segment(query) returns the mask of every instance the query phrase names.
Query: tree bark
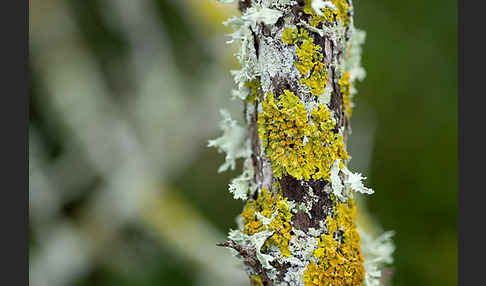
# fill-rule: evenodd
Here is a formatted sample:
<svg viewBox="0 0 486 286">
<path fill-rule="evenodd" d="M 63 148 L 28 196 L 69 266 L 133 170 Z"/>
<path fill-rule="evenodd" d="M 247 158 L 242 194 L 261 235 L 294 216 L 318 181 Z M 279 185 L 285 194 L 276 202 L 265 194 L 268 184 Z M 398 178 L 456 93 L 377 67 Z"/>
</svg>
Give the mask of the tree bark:
<svg viewBox="0 0 486 286">
<path fill-rule="evenodd" d="M 317 1 L 305 0 L 293 1 L 279 0 L 242 0 L 238 2 L 242 15 L 227 21 L 236 29 L 232 39 L 242 44 L 237 56 L 241 64 L 241 70 L 233 72 L 238 88 L 232 93 L 243 101 L 245 110 L 246 143 L 232 142 L 233 146 L 247 146 L 248 150 L 229 157 L 245 159 L 244 174 L 233 181 L 230 189 L 236 197 L 247 201 L 239 220 L 239 229 L 230 232 L 229 240 L 218 245 L 231 248 L 244 263 L 253 285 L 372 285 L 367 280 L 360 240 L 355 221 L 355 204 L 353 195 L 357 192 L 371 194 L 372 190 L 363 186 L 361 174 L 350 172 L 347 167 L 350 157 L 346 151 L 346 139 L 349 134 L 349 121 L 353 107 L 352 97 L 356 91 L 353 86 L 356 80 L 364 78 L 364 72 L 360 65 L 360 46 L 364 38 L 363 32 L 354 28 L 352 3 L 345 0 Z M 219 144 L 220 149 L 232 151 Z"/>
</svg>

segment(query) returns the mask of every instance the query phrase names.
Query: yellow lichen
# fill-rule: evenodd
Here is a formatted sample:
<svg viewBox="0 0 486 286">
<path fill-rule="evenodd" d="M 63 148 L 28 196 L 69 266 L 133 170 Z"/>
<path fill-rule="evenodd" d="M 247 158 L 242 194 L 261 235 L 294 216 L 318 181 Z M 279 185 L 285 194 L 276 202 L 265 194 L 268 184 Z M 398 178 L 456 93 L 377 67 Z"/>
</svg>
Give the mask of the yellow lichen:
<svg viewBox="0 0 486 286">
<path fill-rule="evenodd" d="M 296 64 L 296 67 L 302 75 L 307 75 L 313 69 L 316 64 L 321 62 L 323 58 L 323 54 L 320 51 L 320 46 L 313 43 L 313 39 L 306 39 L 296 50 L 298 61 Z"/>
<path fill-rule="evenodd" d="M 260 93 L 261 83 L 259 79 L 255 79 L 251 81 L 245 83 L 244 86 L 245 87 L 250 89 L 250 93 L 247 98 L 247 100 L 253 103 L 259 97 Z"/>
<path fill-rule="evenodd" d="M 351 91 L 350 76 L 349 72 L 344 72 L 342 76 L 338 81 L 338 82 L 343 99 L 344 112 L 347 119 L 350 119 L 352 112 Z"/>
<path fill-rule="evenodd" d="M 311 26 L 316 27 L 319 23 L 324 22 L 332 23 L 335 19 L 339 18 L 345 26 L 349 25 L 350 18 L 349 15 L 350 6 L 347 0 L 330 0 L 338 10 L 332 10 L 327 7 L 320 10 L 323 14 L 322 16 L 318 15 L 311 6 L 312 0 L 305 0 L 304 10 L 303 8 L 304 13 L 312 16 L 312 17 L 309 23 Z"/>
<path fill-rule="evenodd" d="M 323 63 L 317 63 L 314 67 L 314 69 L 309 77 L 303 78 L 299 81 L 302 83 L 308 85 L 306 86 L 310 88 L 312 94 L 316 96 L 318 96 L 323 93 L 327 85 L 328 75 L 327 71 L 324 70 L 324 66 Z"/>
<path fill-rule="evenodd" d="M 283 32 L 282 37 L 282 41 L 290 45 L 294 45 L 298 37 L 298 32 L 297 28 L 292 29 L 290 28 L 286 28 Z"/>
<path fill-rule="evenodd" d="M 328 8 L 324 8 L 323 10 L 322 8 L 323 15 L 321 16 L 316 14 L 312 8 L 310 12 L 309 9 L 304 9 L 304 12 L 313 16 L 310 18 L 309 24 L 314 27 L 316 27 L 321 23 L 326 23 L 324 22 L 333 23 L 338 13 Z"/>
<path fill-rule="evenodd" d="M 360 248 L 360 238 L 355 225 L 354 220 L 356 213 L 356 209 L 354 201 L 349 198 L 347 203 L 339 203 L 334 207 L 333 216 L 326 219 L 327 227 L 327 233 L 318 238 L 318 246 L 313 254 L 318 261 L 317 263 L 311 262 L 304 272 L 303 278 L 306 286 L 323 286 L 332 285 L 355 286 L 362 285 L 365 273 L 363 264 L 364 260 Z"/>
<path fill-rule="evenodd" d="M 291 237 L 290 232 L 292 228 L 290 223 L 292 216 L 290 209 L 287 203 L 287 199 L 282 196 L 280 192 L 280 188 L 274 188 L 278 191 L 274 194 L 263 187 L 256 200 L 247 202 L 245 207 L 241 215 L 243 217 L 244 225 L 244 233 L 251 235 L 265 230 L 274 231 L 273 235 L 266 240 L 262 250 L 263 252 L 269 246 L 274 245 L 278 247 L 281 251 L 282 256 L 290 257 L 289 241 Z M 274 217 L 266 227 L 258 217 L 257 213 L 268 219 Z"/>
<path fill-rule="evenodd" d="M 274 174 L 277 178 L 281 178 L 283 174 L 288 174 L 297 179 L 321 179 L 329 180 L 331 166 L 336 159 L 347 160 L 348 156 L 343 141 L 343 137 L 334 131 L 336 123 L 327 107 L 320 104 L 312 111 L 310 120 L 302 102 L 293 92 L 285 90 L 276 103 L 272 93 L 267 94 L 262 104 L 263 112 L 258 115 L 259 136 L 271 161 Z"/>
<path fill-rule="evenodd" d="M 260 276 L 258 275 L 251 275 L 250 278 L 251 282 L 251 286 L 262 286 L 264 285 Z"/>
<path fill-rule="evenodd" d="M 319 45 L 314 44 L 313 39 L 309 37 L 308 31 L 301 28 L 299 32 L 295 29 L 286 28 L 282 36 L 282 41 L 291 45 L 297 45 L 296 52 L 298 60 L 295 64 L 296 67 L 303 77 L 300 82 L 308 87 L 313 95 L 318 96 L 323 93 L 327 85 L 328 74 L 327 73 L 322 62 L 324 55 L 320 52 L 321 48 Z"/>
<path fill-rule="evenodd" d="M 282 42 L 287 43 L 285 44 L 293 45 L 297 43 L 297 41 L 302 41 L 310 39 L 309 36 L 309 32 L 301 27 L 299 30 L 296 28 L 291 28 L 287 27 L 283 32 L 282 37 Z"/>
<path fill-rule="evenodd" d="M 344 25 L 348 25 L 350 20 L 349 14 L 350 6 L 347 0 L 331 0 L 331 2 L 336 6 L 337 10 L 338 8 L 336 16 L 341 19 Z"/>
</svg>

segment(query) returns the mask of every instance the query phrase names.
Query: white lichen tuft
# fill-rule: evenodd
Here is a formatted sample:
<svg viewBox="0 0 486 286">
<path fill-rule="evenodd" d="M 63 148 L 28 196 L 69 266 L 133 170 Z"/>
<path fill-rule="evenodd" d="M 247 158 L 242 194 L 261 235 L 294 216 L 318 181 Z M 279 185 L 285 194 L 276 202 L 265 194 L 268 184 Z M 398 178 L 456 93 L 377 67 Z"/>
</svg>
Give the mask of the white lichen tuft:
<svg viewBox="0 0 486 286">
<path fill-rule="evenodd" d="M 237 158 L 246 158 L 251 156 L 251 148 L 246 129 L 238 124 L 235 120 L 231 119 L 229 112 L 225 110 L 221 110 L 220 112 L 223 119 L 220 126 L 223 132 L 222 136 L 213 140 L 209 140 L 208 145 L 210 147 L 217 147 L 219 152 L 226 152 L 225 162 L 218 168 L 218 172 L 222 172 L 229 169 L 234 170 Z"/>
<path fill-rule="evenodd" d="M 234 199 L 238 199 L 247 200 L 249 196 L 253 194 L 256 190 L 256 185 L 251 183 L 254 177 L 254 170 L 253 165 L 251 159 L 247 158 L 244 163 L 243 173 L 239 176 L 233 179 L 229 185 L 229 190 L 233 195 Z"/>
<path fill-rule="evenodd" d="M 231 37 L 231 40 L 227 41 L 228 44 L 233 43 L 240 40 L 244 37 L 246 36 L 245 31 L 241 30 L 245 23 L 240 17 L 235 16 L 230 18 L 223 22 L 223 25 L 226 26 L 231 25 L 232 29 L 233 27 L 234 32 L 228 35 Z"/>
<path fill-rule="evenodd" d="M 361 241 L 361 248 L 363 253 L 365 272 L 364 286 L 381 286 L 381 281 L 382 271 L 384 266 L 393 263 L 393 254 L 395 247 L 391 239 L 394 234 L 393 230 L 385 232 L 376 238 L 373 238 L 362 229 L 358 228 Z"/>
<path fill-rule="evenodd" d="M 356 192 L 359 192 L 363 194 L 373 194 L 374 192 L 373 190 L 364 186 L 362 181 L 367 178 L 363 176 L 359 173 L 354 173 L 350 171 L 345 167 L 343 167 L 341 171 L 342 171 L 344 175 L 344 179 L 343 182 L 346 189 L 351 189 Z"/>
<path fill-rule="evenodd" d="M 272 269 L 274 267 L 269 264 L 274 260 L 274 257 L 270 255 L 264 254 L 261 252 L 261 248 L 267 239 L 267 238 L 271 236 L 275 232 L 266 230 L 267 231 L 263 231 L 256 233 L 250 237 L 251 241 L 253 244 L 256 250 L 256 256 L 264 268 L 268 269 Z"/>
<path fill-rule="evenodd" d="M 339 167 L 341 160 L 337 159 L 333 164 L 330 171 L 330 177 L 332 192 L 341 202 L 345 202 L 348 197 L 352 197 L 352 191 L 357 192 L 364 194 L 372 194 L 375 192 L 373 190 L 364 186 L 363 181 L 367 177 L 363 177 L 360 173 L 354 173 L 349 170 L 345 165 L 341 168 Z"/>
<path fill-rule="evenodd" d="M 269 236 L 270 237 L 275 232 L 266 230 L 256 233 L 250 236 L 245 234 L 239 230 L 230 230 L 228 237 L 239 245 L 245 249 L 254 249 L 256 253 L 256 257 L 264 268 L 269 269 L 273 269 L 270 263 L 274 260 L 274 257 L 270 255 L 261 252 L 261 248 Z"/>
<path fill-rule="evenodd" d="M 240 17 L 235 16 L 222 23 L 225 25 L 231 25 L 234 31 L 231 35 L 230 33 L 231 39 L 227 43 L 239 42 L 241 46 L 239 50 L 235 55 L 240 63 L 241 69 L 239 70 L 232 70 L 231 73 L 233 75 L 234 81 L 237 87 L 238 88 L 232 91 L 233 99 L 238 98 L 242 100 L 245 100 L 249 93 L 249 89 L 244 86 L 246 82 L 253 80 L 258 75 L 256 51 L 254 44 L 254 40 L 251 33 L 250 26 L 251 22 L 246 21 Z"/>
<path fill-rule="evenodd" d="M 335 161 L 331 167 L 330 174 L 331 185 L 333 193 L 340 201 L 344 201 L 347 199 L 346 198 L 343 193 L 344 186 L 343 185 L 340 176 L 339 177 L 340 167 L 339 167 L 341 160 L 339 159 Z"/>
<path fill-rule="evenodd" d="M 367 34 L 363 31 L 353 27 L 352 35 L 349 42 L 350 47 L 349 52 L 348 58 L 344 61 L 344 70 L 349 71 L 350 77 L 350 81 L 353 82 L 357 79 L 357 80 L 361 81 L 366 77 L 366 72 L 361 65 L 361 55 L 362 49 L 361 47 L 364 42 Z"/>
</svg>

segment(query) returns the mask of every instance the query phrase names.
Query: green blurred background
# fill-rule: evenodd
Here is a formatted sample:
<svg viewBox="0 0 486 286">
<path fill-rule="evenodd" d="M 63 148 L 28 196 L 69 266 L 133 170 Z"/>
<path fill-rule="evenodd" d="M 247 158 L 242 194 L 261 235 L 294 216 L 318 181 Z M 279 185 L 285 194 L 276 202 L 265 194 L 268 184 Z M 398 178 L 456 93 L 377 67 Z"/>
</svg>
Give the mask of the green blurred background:
<svg viewBox="0 0 486 286">
<path fill-rule="evenodd" d="M 239 273 L 228 252 L 214 246 L 235 223 L 235 218 L 242 208 L 242 202 L 233 200 L 226 187 L 229 181 L 240 173 L 241 161 L 234 171 L 218 174 L 217 169 L 225 156 L 207 147 L 207 140 L 219 136 L 219 108 L 225 108 L 238 115 L 242 107 L 230 98 L 232 82 L 228 69 L 238 68 L 232 54 L 237 47 L 224 44 L 230 31 L 220 23 L 237 12 L 234 5 L 223 5 L 213 0 L 154 0 L 140 1 L 118 0 L 30 0 L 31 95 L 29 143 L 30 181 L 30 285 L 142 285 L 244 285 L 248 282 Z M 357 0 L 355 4 L 355 25 L 367 33 L 362 62 L 368 76 L 357 87 L 350 142 L 351 166 L 368 176 L 367 184 L 377 192 L 367 200 L 368 209 L 385 230 L 394 230 L 395 254 L 393 285 L 457 285 L 457 96 L 458 92 L 457 23 L 457 1 L 397 1 Z"/>
</svg>

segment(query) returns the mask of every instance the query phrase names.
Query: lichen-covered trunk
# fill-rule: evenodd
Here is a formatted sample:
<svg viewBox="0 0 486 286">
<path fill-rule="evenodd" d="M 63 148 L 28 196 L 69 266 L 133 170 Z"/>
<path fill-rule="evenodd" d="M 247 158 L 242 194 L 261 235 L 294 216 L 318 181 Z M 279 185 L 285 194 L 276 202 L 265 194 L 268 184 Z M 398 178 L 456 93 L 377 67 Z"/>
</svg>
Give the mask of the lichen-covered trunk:
<svg viewBox="0 0 486 286">
<path fill-rule="evenodd" d="M 378 285 L 365 270 L 359 235 L 355 220 L 356 209 L 353 194 L 357 192 L 371 194 L 372 190 L 363 186 L 361 175 L 346 168 L 350 157 L 346 150 L 355 80 L 365 76 L 360 64 L 360 46 L 364 39 L 364 33 L 354 28 L 352 3 L 345 0 L 300 0 L 245 0 L 238 3 L 243 16 L 229 19 L 226 23 L 233 26 L 232 40 L 242 44 L 237 56 L 241 64 L 241 70 L 232 72 L 238 87 L 233 93 L 234 97 L 243 100 L 246 124 L 240 126 L 225 113 L 224 136 L 209 143 L 227 152 L 226 162 L 220 170 L 234 167 L 236 158 L 245 158 L 243 174 L 230 184 L 230 190 L 236 199 L 242 199 L 247 202 L 238 220 L 240 229 L 230 231 L 229 240 L 218 245 L 229 247 L 244 263 L 253 285 Z"/>
</svg>

